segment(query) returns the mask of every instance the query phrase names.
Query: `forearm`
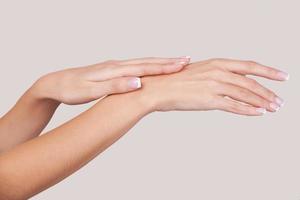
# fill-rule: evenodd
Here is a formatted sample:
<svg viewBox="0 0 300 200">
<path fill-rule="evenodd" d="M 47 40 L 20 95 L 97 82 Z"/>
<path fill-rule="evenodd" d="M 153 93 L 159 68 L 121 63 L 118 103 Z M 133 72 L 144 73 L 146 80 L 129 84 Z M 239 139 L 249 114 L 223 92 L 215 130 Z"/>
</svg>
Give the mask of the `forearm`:
<svg viewBox="0 0 300 200">
<path fill-rule="evenodd" d="M 40 96 L 34 87 L 32 87 L 26 91 L 24 95 L 20 98 L 14 107 L 4 116 L 0 120 L 0 153 L 9 149 L 20 143 L 24 142 L 37 136 L 38 136 L 48 123 L 60 103 L 49 99 L 45 99 Z"/>
<path fill-rule="evenodd" d="M 5 195 L 4 193 L 20 198 L 26 198 L 58 182 L 81 167 L 113 143 L 129 130 L 134 124 L 150 111 L 150 106 L 146 105 L 138 92 L 134 92 L 121 95 L 116 95 L 110 96 L 100 101 L 94 106 L 74 119 L 42 136 L 27 142 L 3 154 L 0 158 L 0 194 Z"/>
<path fill-rule="evenodd" d="M 168 74 L 180 71 L 183 67 L 189 63 L 190 57 L 181 57 L 179 58 L 145 58 L 126 60 L 122 61 L 118 60 L 108 61 L 88 66 L 71 68 L 47 74 L 41 77 L 25 94 L 18 102 L 14 108 L 0 120 L 0 153 L 39 135 L 51 118 L 59 103 L 70 105 L 76 105 L 90 102 L 111 94 L 119 94 L 134 91 L 140 89 L 140 80 L 138 77 L 149 75 Z"/>
</svg>

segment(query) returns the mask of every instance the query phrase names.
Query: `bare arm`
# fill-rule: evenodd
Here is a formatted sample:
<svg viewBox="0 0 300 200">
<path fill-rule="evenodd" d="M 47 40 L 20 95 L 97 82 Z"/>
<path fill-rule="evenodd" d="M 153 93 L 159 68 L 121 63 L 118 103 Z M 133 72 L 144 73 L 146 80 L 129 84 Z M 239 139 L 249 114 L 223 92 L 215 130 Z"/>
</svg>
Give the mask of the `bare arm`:
<svg viewBox="0 0 300 200">
<path fill-rule="evenodd" d="M 51 73 L 42 77 L 23 95 L 17 103 L 4 117 L 0 119 L 0 153 L 10 149 L 15 146 L 39 135 L 48 123 L 58 106 L 62 103 L 73 105 L 86 103 L 100 98 L 106 95 L 120 93 L 124 93 L 138 89 L 140 88 L 139 76 L 147 75 L 172 73 L 180 70 L 190 61 L 189 57 L 182 57 L 180 58 L 143 58 L 119 61 L 108 61 L 89 66 L 69 69 Z"/>
<path fill-rule="evenodd" d="M 60 103 L 49 99 L 38 99 L 35 95 L 30 88 L 18 101 L 14 107 L 4 116 L 0 120 L 0 153 L 18 144 L 31 139 L 39 135 L 44 128 L 49 122 Z"/>
<path fill-rule="evenodd" d="M 18 146 L 12 150 L 5 153 L 0 156 L 0 197 L 7 199 L 25 199 L 45 189 L 61 180 L 81 167 L 109 146 L 118 139 L 125 133 L 140 119 L 151 110 L 149 105 L 143 102 L 140 95 L 133 93 L 111 96 L 102 100 L 93 107 L 76 118 L 46 134 Z"/>
<path fill-rule="evenodd" d="M 212 60 L 194 63 L 186 67 L 183 71 L 169 75 L 151 76 L 142 78 L 143 89 L 131 93 L 112 95 L 102 100 L 90 109 L 69 122 L 40 137 L 34 139 L 16 147 L 0 156 L 0 196 L 9 199 L 22 199 L 27 198 L 55 184 L 81 167 L 113 143 L 123 135 L 146 114 L 155 111 L 188 110 L 221 110 L 242 115 L 260 116 L 267 111 L 274 112 L 280 108 L 283 102 L 275 93 L 261 85 L 252 79 L 244 76 L 249 74 L 282 81 L 288 78 L 287 74 L 266 66 L 251 62 L 216 59 Z"/>
</svg>

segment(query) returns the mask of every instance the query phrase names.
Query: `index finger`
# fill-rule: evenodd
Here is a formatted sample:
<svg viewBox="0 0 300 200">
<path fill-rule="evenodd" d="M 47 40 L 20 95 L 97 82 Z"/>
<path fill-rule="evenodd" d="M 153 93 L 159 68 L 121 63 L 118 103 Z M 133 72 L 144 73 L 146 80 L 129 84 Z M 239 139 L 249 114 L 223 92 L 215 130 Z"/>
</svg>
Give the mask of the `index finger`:
<svg viewBox="0 0 300 200">
<path fill-rule="evenodd" d="M 119 66 L 111 70 L 112 76 L 118 76 L 116 77 L 125 76 L 142 76 L 151 75 L 168 74 L 180 71 L 184 66 L 188 64 L 187 62 L 181 61 L 179 62 L 167 63 L 163 64 L 149 63 L 135 64 Z"/>
<path fill-rule="evenodd" d="M 161 64 L 165 64 L 174 62 L 178 62 L 183 61 L 190 62 L 190 56 L 182 56 L 184 57 L 171 58 L 153 57 L 138 58 L 126 60 L 120 61 L 119 65 L 130 65 L 146 63 Z"/>
</svg>

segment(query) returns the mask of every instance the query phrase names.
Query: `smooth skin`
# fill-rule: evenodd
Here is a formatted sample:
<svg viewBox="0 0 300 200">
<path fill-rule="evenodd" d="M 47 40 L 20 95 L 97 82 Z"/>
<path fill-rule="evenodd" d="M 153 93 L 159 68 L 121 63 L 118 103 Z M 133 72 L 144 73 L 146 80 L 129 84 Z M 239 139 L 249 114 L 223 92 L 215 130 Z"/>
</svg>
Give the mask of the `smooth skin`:
<svg viewBox="0 0 300 200">
<path fill-rule="evenodd" d="M 245 75 L 252 75 L 264 77 L 273 80 L 283 81 L 289 79 L 287 74 L 273 68 L 264 66 L 254 62 L 223 59 L 210 59 L 210 60 L 194 63 L 187 66 L 179 72 L 166 75 L 160 75 L 146 76 L 142 78 L 142 88 L 128 93 L 110 95 L 102 99 L 92 107 L 75 118 L 55 129 L 41 136 L 23 143 L 0 155 L 0 196 L 4 199 L 26 199 L 40 192 L 57 183 L 83 166 L 111 145 L 121 137 L 142 118 L 148 114 L 157 111 L 188 110 L 221 110 L 244 115 L 258 116 L 263 114 L 265 109 L 273 113 L 276 109 L 271 108 L 271 103 L 279 107 L 284 103 L 276 94 Z M 38 96 L 40 90 L 36 90 Z"/>
<path fill-rule="evenodd" d="M 189 57 L 181 57 L 179 58 L 142 58 L 119 61 L 113 60 L 84 67 L 79 67 L 60 71 L 48 74 L 42 77 L 25 93 L 11 110 L 4 116 L 0 120 L 0 153 L 39 135 L 48 123 L 56 110 L 61 103 L 71 105 L 84 104 L 111 94 L 130 92 L 140 88 L 139 76 L 175 73 L 180 70 L 191 61 Z"/>
</svg>

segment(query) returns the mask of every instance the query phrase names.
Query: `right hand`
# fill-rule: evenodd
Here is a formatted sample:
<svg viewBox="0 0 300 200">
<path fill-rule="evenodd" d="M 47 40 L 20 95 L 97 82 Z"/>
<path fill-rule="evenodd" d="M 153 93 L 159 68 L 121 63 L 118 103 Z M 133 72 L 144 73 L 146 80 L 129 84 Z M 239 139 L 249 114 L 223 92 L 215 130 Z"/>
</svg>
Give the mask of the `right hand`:
<svg viewBox="0 0 300 200">
<path fill-rule="evenodd" d="M 254 116 L 263 114 L 267 111 L 274 112 L 278 110 L 283 104 L 283 100 L 272 91 L 263 86 L 253 79 L 245 76 L 248 75 L 254 75 L 274 80 L 283 81 L 288 79 L 288 74 L 273 68 L 262 65 L 252 61 L 244 61 L 224 59 L 211 59 L 209 60 L 190 64 L 184 68 L 181 72 L 169 75 L 164 75 L 148 77 L 144 77 L 142 80 L 143 89 L 139 92 L 143 92 L 143 95 L 151 106 L 152 111 L 188 110 L 221 110 L 238 114 Z"/>
</svg>

